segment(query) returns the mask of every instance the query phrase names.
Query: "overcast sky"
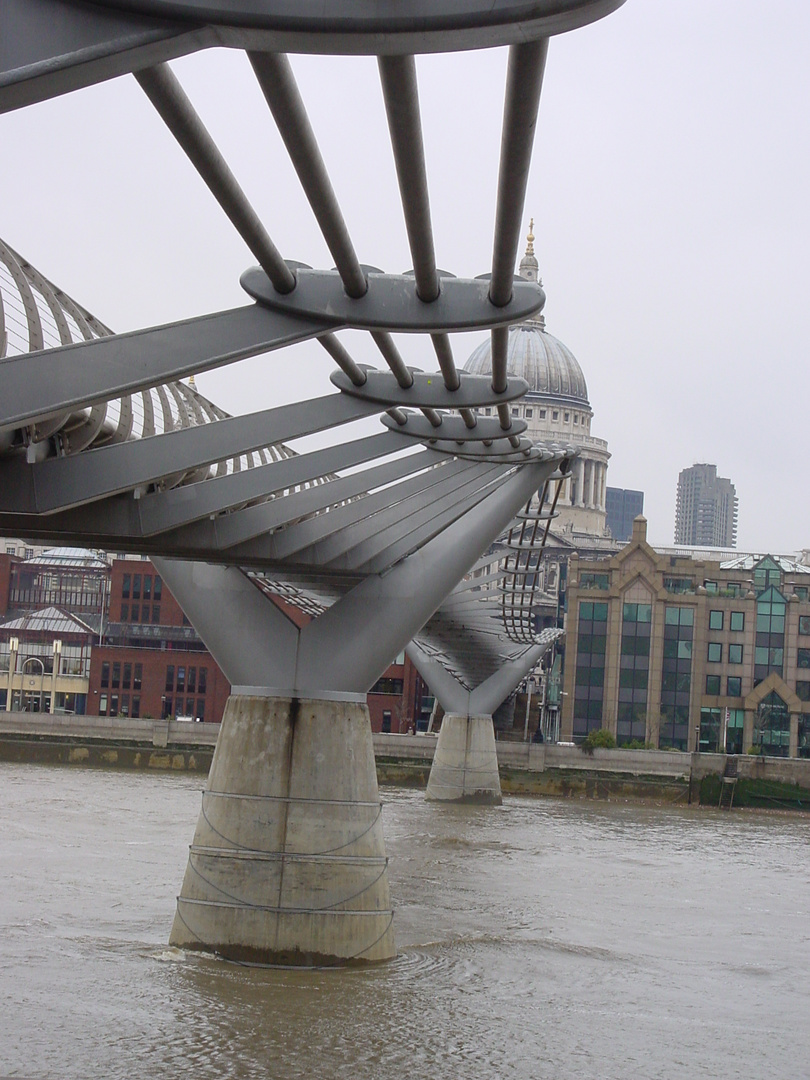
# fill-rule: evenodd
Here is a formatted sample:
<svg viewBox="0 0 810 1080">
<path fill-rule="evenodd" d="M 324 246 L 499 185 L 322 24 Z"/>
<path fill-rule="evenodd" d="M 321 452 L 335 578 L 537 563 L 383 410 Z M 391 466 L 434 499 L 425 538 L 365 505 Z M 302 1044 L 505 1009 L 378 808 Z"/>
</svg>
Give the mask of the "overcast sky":
<svg viewBox="0 0 810 1080">
<path fill-rule="evenodd" d="M 535 218 L 536 250 L 547 295 L 546 328 L 571 348 L 583 367 L 595 416 L 591 431 L 610 442 L 609 485 L 643 489 L 651 541 L 672 544 L 677 472 L 697 461 L 713 462 L 738 488 L 740 549 L 790 551 L 810 546 L 810 500 L 807 494 L 807 344 L 810 339 L 810 305 L 807 300 L 810 64 L 810 3 L 797 0 L 630 0 L 612 16 L 551 42 L 525 211 Z M 243 303 L 238 276 L 253 260 L 131 76 L 0 117 L 0 236 L 116 331 L 157 324 Z M 469 54 L 420 57 L 418 63 L 438 264 L 462 277 L 490 269 L 506 52 L 498 49 Z M 396 273 L 411 265 L 374 59 L 366 58 L 293 57 L 293 65 L 361 260 Z M 243 53 L 216 51 L 189 57 L 172 65 L 284 255 L 322 268 L 333 265 Z M 200 376 L 200 390 L 232 413 L 328 391 L 332 362 L 315 342 Z M 436 359 L 424 341 L 399 337 L 407 361 L 433 371 Z M 364 334 L 344 336 L 358 360 L 380 363 Z M 454 337 L 459 364 L 484 335 Z"/>
</svg>

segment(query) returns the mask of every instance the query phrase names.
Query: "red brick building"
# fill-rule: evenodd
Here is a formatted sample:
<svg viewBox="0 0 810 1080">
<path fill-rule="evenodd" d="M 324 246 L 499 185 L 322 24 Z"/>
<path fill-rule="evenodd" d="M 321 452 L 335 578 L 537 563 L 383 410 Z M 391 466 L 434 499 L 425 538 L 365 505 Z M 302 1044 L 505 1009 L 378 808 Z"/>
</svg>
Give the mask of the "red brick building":
<svg viewBox="0 0 810 1080">
<path fill-rule="evenodd" d="M 137 718 L 187 717 L 194 720 L 220 722 L 230 690 L 229 683 L 150 562 L 143 560 L 117 559 L 112 563 L 106 619 L 100 633 L 101 643 L 92 652 L 87 712 L 94 715 L 122 715 Z"/>
<path fill-rule="evenodd" d="M 26 561 L 8 553 L 0 554 L 0 668 L 12 660 L 2 626 L 23 615 L 47 610 L 77 617 L 93 632 L 86 697 L 78 691 L 73 708 L 54 699 L 58 711 L 85 711 L 89 714 L 141 718 L 182 717 L 220 723 L 231 686 L 149 560 L 115 558 L 110 567 L 102 553 L 68 549 L 52 549 Z M 418 726 L 427 690 L 415 669 L 403 653 L 368 693 L 372 730 L 404 733 Z M 272 598 L 300 626 L 311 618 L 276 595 Z M 54 642 L 40 641 L 43 666 L 51 672 Z"/>
</svg>

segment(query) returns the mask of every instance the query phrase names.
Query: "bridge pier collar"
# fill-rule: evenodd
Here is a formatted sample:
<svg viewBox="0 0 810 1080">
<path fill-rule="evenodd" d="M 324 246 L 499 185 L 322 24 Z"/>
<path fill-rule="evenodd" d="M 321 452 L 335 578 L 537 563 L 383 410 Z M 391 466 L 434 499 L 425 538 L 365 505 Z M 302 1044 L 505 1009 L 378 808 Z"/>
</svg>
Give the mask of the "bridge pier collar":
<svg viewBox="0 0 810 1080">
<path fill-rule="evenodd" d="M 279 696 L 263 687 L 262 692 L 232 694 L 227 703 L 170 936 L 172 946 L 214 953 L 231 960 L 265 965 L 318 966 L 360 965 L 391 960 L 396 954 L 379 795 L 367 705 L 353 700 Z"/>
<path fill-rule="evenodd" d="M 425 796 L 431 801 L 498 805 L 502 802 L 493 720 L 491 715 L 475 716 L 447 713 L 442 720 Z"/>
</svg>

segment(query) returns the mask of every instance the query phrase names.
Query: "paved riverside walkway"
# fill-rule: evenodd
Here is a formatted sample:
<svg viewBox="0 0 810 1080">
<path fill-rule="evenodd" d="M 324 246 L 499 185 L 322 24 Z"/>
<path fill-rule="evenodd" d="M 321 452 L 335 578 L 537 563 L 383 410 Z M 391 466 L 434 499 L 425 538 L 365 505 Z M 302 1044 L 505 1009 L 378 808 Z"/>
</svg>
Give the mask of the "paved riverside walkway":
<svg viewBox="0 0 810 1080">
<path fill-rule="evenodd" d="M 76 764 L 208 772 L 220 725 L 184 721 L 4 712 L 0 714 L 0 761 Z M 505 792 L 574 796 L 663 798 L 669 801 L 687 801 L 704 776 L 723 774 L 726 755 L 645 750 L 597 749 L 590 754 L 570 745 L 498 741 L 497 750 L 502 784 Z M 374 734 L 373 741 L 380 782 L 425 786 L 436 745 L 436 735 Z M 810 759 L 762 758 L 742 755 L 738 760 L 738 777 L 797 784 L 810 789 Z"/>
</svg>

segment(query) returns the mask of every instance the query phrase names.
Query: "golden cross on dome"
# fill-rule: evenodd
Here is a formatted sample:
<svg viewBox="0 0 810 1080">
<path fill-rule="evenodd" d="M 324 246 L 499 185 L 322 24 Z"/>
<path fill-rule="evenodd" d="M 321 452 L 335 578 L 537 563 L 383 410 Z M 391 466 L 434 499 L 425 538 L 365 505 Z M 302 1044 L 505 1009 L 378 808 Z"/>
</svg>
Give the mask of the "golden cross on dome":
<svg viewBox="0 0 810 1080">
<path fill-rule="evenodd" d="M 533 243 L 535 238 L 533 232 L 533 228 L 534 222 L 532 217 L 530 220 L 529 232 L 527 236 L 527 242 L 526 256 L 533 256 L 534 252 Z"/>
</svg>

